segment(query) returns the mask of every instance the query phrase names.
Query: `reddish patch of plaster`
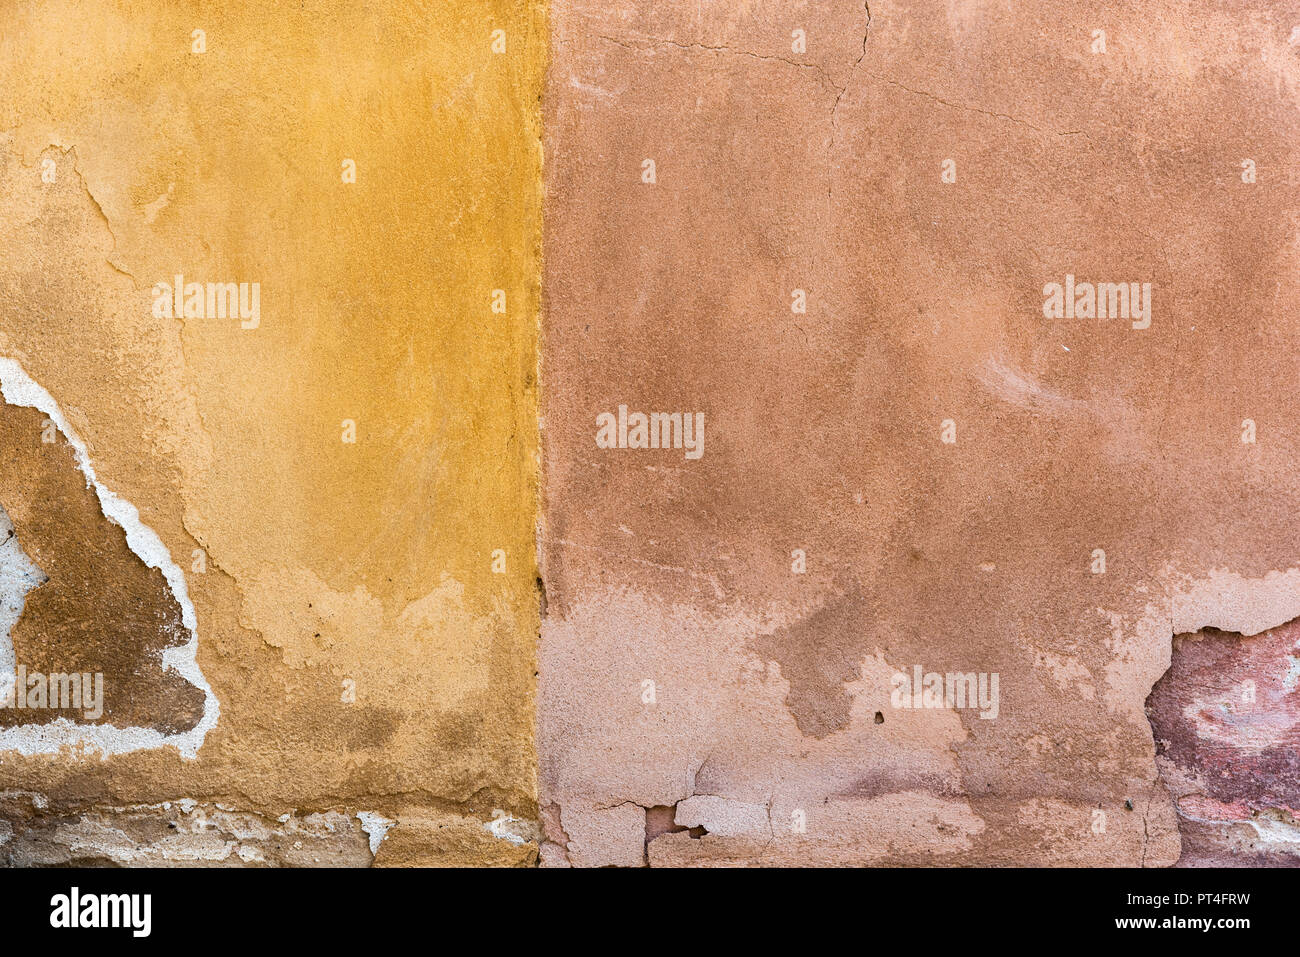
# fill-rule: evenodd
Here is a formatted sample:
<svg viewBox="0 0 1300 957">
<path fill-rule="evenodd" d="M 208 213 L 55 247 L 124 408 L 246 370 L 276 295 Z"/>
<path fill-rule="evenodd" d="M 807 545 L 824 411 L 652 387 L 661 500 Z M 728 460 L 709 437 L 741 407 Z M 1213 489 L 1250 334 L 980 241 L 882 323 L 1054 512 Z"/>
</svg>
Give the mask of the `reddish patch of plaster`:
<svg viewBox="0 0 1300 957">
<path fill-rule="evenodd" d="M 1249 638 L 1212 629 L 1175 637 L 1170 669 L 1155 685 L 1146 704 L 1156 743 L 1158 767 L 1177 804 L 1184 845 L 1183 863 L 1259 862 L 1259 855 L 1290 856 L 1300 843 L 1272 837 L 1289 834 L 1294 825 L 1287 823 L 1300 805 L 1300 619 Z M 1226 839 L 1234 825 L 1248 837 L 1247 845 Z"/>
</svg>

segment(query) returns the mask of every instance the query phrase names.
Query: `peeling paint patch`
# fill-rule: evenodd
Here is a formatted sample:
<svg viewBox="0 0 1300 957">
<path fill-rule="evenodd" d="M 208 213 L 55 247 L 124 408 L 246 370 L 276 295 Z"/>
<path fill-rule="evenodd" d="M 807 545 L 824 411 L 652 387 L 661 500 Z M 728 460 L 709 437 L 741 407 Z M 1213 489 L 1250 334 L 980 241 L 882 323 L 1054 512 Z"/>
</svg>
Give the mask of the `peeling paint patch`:
<svg viewBox="0 0 1300 957">
<path fill-rule="evenodd" d="M 1146 706 L 1156 744 L 1157 767 L 1177 807 L 1184 847 L 1180 864 L 1217 863 L 1260 863 L 1260 855 L 1291 857 L 1300 865 L 1300 832 L 1293 817 L 1300 809 L 1300 701 L 1287 684 L 1300 636 L 1300 619 L 1250 637 L 1209 628 L 1175 637 L 1169 671 L 1154 686 Z"/>
<path fill-rule="evenodd" d="M 149 569 L 158 569 L 181 610 L 182 622 L 190 638 L 182 645 L 165 648 L 162 653 L 163 669 L 177 673 L 204 694 L 203 717 L 193 727 L 174 734 L 139 726 L 118 727 L 110 724 L 82 725 L 61 717 L 46 724 L 0 728 L 0 750 L 16 750 L 25 754 L 56 753 L 68 746 L 80 746 L 105 756 L 146 749 L 174 746 L 185 758 L 195 759 L 208 731 L 215 727 L 220 712 L 218 701 L 197 664 L 197 620 L 183 574 L 158 535 L 141 520 L 137 508 L 102 484 L 96 477 L 86 446 L 68 422 L 57 402 L 12 359 L 0 356 L 0 394 L 12 406 L 33 408 L 45 414 L 75 452 L 76 462 L 85 479 L 87 489 L 93 489 L 105 518 L 125 531 L 126 545 Z M 16 660 L 11 636 L 6 630 L 0 662 Z"/>
</svg>

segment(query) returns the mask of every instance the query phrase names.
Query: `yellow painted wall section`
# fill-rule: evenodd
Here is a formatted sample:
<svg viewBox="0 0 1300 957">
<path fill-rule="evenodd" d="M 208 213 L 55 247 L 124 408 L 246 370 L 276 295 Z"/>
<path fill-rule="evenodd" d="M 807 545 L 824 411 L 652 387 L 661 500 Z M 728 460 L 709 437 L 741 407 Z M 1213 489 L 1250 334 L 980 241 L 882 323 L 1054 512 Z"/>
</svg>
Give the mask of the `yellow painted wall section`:
<svg viewBox="0 0 1300 957">
<path fill-rule="evenodd" d="M 198 620 L 198 662 L 221 706 L 220 720 L 192 762 L 168 747 L 112 756 L 2 757 L 8 787 L 32 787 L 67 805 L 216 799 L 269 816 L 341 808 L 376 811 L 400 822 L 451 815 L 469 837 L 422 852 L 415 825 L 402 836 L 406 860 L 525 861 L 534 846 L 496 838 L 472 822 L 537 818 L 533 710 L 538 613 L 535 557 L 540 201 L 539 94 L 547 50 L 543 5 L 523 0 L 346 3 L 0 2 L 0 350 L 52 394 L 87 444 L 101 482 L 134 504 L 185 572 Z M 209 297 L 175 315 L 174 276 L 188 283 L 243 283 L 259 285 L 257 315 L 208 316 Z"/>
</svg>

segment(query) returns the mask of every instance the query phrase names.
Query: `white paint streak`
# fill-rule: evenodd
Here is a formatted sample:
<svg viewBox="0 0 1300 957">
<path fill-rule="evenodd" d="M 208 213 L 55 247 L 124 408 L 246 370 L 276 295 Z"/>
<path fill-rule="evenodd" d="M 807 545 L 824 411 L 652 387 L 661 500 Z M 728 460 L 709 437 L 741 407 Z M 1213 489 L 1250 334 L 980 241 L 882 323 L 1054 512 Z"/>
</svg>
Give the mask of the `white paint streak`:
<svg viewBox="0 0 1300 957">
<path fill-rule="evenodd" d="M 218 701 L 197 664 L 197 619 L 182 572 L 157 534 L 141 521 L 136 507 L 101 484 L 96 477 L 85 445 L 69 424 L 55 400 L 12 359 L 0 357 L 0 393 L 10 405 L 35 408 L 47 415 L 73 448 L 88 488 L 94 488 L 104 516 L 124 530 L 128 547 L 149 567 L 159 569 L 182 612 L 182 620 L 190 636 L 186 644 L 165 649 L 162 656 L 163 667 L 176 672 L 205 693 L 204 712 L 199 722 L 187 731 L 170 735 L 151 728 L 76 724 L 64 717 L 45 725 L 0 729 L 0 750 L 16 750 L 26 754 L 56 753 L 64 748 L 78 745 L 101 752 L 102 756 L 173 746 L 186 758 L 194 759 L 209 730 L 216 726 L 220 711 Z M 15 654 L 7 629 L 3 641 L 11 662 Z"/>
</svg>

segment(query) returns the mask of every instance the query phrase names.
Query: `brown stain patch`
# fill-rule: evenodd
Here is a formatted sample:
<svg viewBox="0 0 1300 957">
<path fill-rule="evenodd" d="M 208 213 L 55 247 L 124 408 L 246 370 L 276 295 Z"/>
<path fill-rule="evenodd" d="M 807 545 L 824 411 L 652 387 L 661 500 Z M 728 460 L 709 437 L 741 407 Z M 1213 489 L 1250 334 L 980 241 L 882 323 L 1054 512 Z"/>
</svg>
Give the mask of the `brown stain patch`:
<svg viewBox="0 0 1300 957">
<path fill-rule="evenodd" d="M 0 503 L 10 516 L 21 546 L 49 580 L 27 593 L 23 614 L 11 630 L 16 662 L 30 673 L 103 673 L 103 715 L 87 720 L 82 710 L 0 708 L 0 726 L 45 724 L 62 717 L 76 722 L 153 728 L 170 735 L 192 728 L 203 716 L 203 691 L 161 664 L 163 651 L 189 641 L 181 610 L 159 569 L 150 568 L 128 547 L 124 530 L 104 517 L 98 498 L 77 465 L 75 450 L 39 410 L 0 403 Z"/>
</svg>

